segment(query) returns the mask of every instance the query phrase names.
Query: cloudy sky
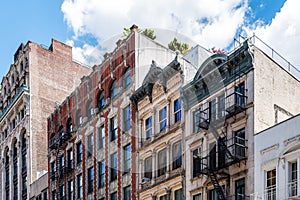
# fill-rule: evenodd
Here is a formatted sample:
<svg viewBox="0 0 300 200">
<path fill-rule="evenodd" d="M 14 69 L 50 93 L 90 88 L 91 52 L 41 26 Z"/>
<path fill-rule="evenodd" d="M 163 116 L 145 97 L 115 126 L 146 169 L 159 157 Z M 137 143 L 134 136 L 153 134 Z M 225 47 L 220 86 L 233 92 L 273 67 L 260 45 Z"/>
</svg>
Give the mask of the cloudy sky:
<svg viewBox="0 0 300 200">
<path fill-rule="evenodd" d="M 116 41 L 122 33 L 124 27 L 129 27 L 133 24 L 137 24 L 141 28 L 154 28 L 157 33 L 157 40 L 163 42 L 173 37 L 181 34 L 186 38 L 207 48 L 228 49 L 233 45 L 233 39 L 239 35 L 250 36 L 254 33 L 296 66 L 300 66 L 300 54 L 295 47 L 300 46 L 300 22 L 298 0 L 189 0 L 154 0 L 150 1 L 142 0 L 71 0 L 49 1 L 38 1 L 30 0 L 19 2 L 13 0 L 2 3 L 0 15 L 1 34 L 0 41 L 0 75 L 4 76 L 13 60 L 13 55 L 21 42 L 25 43 L 29 40 L 39 44 L 50 45 L 52 37 L 73 46 L 73 55 L 76 60 L 93 64 L 101 61 L 100 53 L 104 47 Z"/>
</svg>

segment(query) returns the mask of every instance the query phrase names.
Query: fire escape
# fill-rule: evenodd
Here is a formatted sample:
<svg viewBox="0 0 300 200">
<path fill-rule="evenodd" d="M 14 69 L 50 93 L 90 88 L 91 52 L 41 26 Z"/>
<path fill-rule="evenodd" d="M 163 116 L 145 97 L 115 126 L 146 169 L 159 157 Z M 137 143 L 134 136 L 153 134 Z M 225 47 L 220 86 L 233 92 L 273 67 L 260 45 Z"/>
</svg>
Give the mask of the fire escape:
<svg viewBox="0 0 300 200">
<path fill-rule="evenodd" d="M 225 124 L 226 120 L 232 117 L 235 118 L 237 114 L 242 113 L 246 114 L 246 109 L 245 105 L 248 97 L 244 95 L 244 83 L 243 83 L 236 86 L 234 91 L 225 97 L 225 95 L 220 98 L 218 98 L 218 102 L 214 101 L 208 103 L 205 109 L 201 108 L 198 113 L 198 127 L 203 129 L 208 130 L 212 133 L 218 144 L 210 148 L 207 154 L 208 155 L 200 156 L 200 173 L 209 177 L 216 193 L 218 200 L 225 200 L 226 196 L 223 189 L 220 184 L 219 177 L 221 177 L 220 170 L 247 159 L 247 153 L 246 155 L 247 147 L 247 141 L 245 138 L 245 132 L 240 135 L 233 135 L 229 139 L 225 131 L 220 130 Z"/>
<path fill-rule="evenodd" d="M 66 199 L 65 191 L 65 187 L 66 188 L 64 184 L 65 178 L 73 172 L 74 166 L 73 160 L 72 151 L 68 152 L 67 155 L 67 159 L 65 159 L 64 152 L 65 149 L 68 141 L 72 138 L 73 134 L 76 131 L 72 131 L 72 124 L 68 124 L 67 131 L 65 134 L 64 131 L 63 127 L 60 127 L 57 136 L 59 137 L 53 136 L 55 137 L 50 138 L 49 145 L 49 149 L 50 151 L 55 150 L 55 152 L 57 160 L 57 165 L 53 163 L 53 166 L 51 167 L 50 180 L 52 181 L 56 181 L 59 187 L 58 194 L 59 199 Z"/>
</svg>

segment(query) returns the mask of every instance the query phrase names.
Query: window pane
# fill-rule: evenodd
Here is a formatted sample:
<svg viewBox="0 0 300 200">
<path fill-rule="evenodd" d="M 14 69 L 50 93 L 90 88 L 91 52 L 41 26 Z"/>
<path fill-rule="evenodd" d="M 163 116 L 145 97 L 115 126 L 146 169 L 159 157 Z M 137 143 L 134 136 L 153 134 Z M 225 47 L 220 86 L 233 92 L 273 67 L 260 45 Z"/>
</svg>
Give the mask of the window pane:
<svg viewBox="0 0 300 200">
<path fill-rule="evenodd" d="M 127 106 L 123 111 L 123 122 L 124 130 L 125 132 L 129 130 L 131 127 L 131 123 L 130 118 L 131 120 L 130 111 L 130 106 Z"/>
<path fill-rule="evenodd" d="M 178 189 L 180 190 L 176 190 L 174 196 L 175 196 L 175 200 L 183 200 L 183 194 L 182 189 Z"/>
<path fill-rule="evenodd" d="M 178 99 L 174 101 L 174 115 L 175 121 L 174 121 L 175 123 L 181 120 L 181 99 Z"/>
<path fill-rule="evenodd" d="M 151 156 L 147 158 L 146 158 L 144 162 L 144 177 L 151 179 L 152 177 L 152 156 Z"/>
<path fill-rule="evenodd" d="M 146 138 L 147 139 L 151 137 L 152 137 L 152 117 L 150 117 L 145 120 L 145 124 Z"/>
<path fill-rule="evenodd" d="M 111 169 L 111 181 L 113 181 L 117 179 L 117 153 L 115 153 L 111 155 L 111 166 L 110 171 Z"/>
<path fill-rule="evenodd" d="M 126 172 L 130 172 L 129 171 L 131 168 L 131 145 L 128 145 L 124 147 L 124 173 Z"/>
<path fill-rule="evenodd" d="M 129 186 L 125 187 L 123 190 L 124 196 L 124 200 L 130 200 L 131 198 L 131 187 Z"/>
<path fill-rule="evenodd" d="M 173 145 L 172 151 L 173 150 L 172 154 L 173 156 L 172 155 L 173 163 L 173 169 L 177 169 L 177 168 L 181 167 L 182 163 L 181 147 L 181 142 L 178 142 L 174 144 Z"/>
<path fill-rule="evenodd" d="M 166 172 L 166 149 L 161 150 L 158 154 L 158 176 L 164 175 Z"/>
<path fill-rule="evenodd" d="M 166 119 L 167 115 L 167 108 L 165 107 L 159 111 L 159 119 L 160 127 L 160 131 L 164 131 L 166 129 L 167 123 L 167 117 Z"/>
</svg>

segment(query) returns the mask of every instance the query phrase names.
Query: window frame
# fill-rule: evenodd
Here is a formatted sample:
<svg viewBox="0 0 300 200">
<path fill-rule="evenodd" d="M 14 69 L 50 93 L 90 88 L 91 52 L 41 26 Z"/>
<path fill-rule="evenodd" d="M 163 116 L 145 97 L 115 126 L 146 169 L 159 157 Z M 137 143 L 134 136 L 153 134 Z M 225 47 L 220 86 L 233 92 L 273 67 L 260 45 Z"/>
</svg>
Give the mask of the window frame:
<svg viewBox="0 0 300 200">
<path fill-rule="evenodd" d="M 105 106 L 105 102 L 104 91 L 101 91 L 98 96 L 97 99 L 97 106 L 99 110 L 104 108 Z"/>
<path fill-rule="evenodd" d="M 131 144 L 129 144 L 123 147 L 123 163 L 124 161 L 123 169 L 123 173 L 125 174 L 129 172 L 130 172 L 131 168 Z"/>
<path fill-rule="evenodd" d="M 126 106 L 123 110 L 123 133 L 129 131 L 131 128 L 131 112 L 130 105 Z"/>
<path fill-rule="evenodd" d="M 126 200 L 130 200 L 131 198 L 131 185 L 123 187 L 123 199 Z"/>
<path fill-rule="evenodd" d="M 118 172 L 118 161 L 117 152 L 116 152 L 110 155 L 110 182 L 112 182 L 116 180 L 117 180 Z"/>
<path fill-rule="evenodd" d="M 111 142 L 117 139 L 118 137 L 118 132 L 117 134 L 118 128 L 118 123 L 117 116 L 113 116 L 115 117 L 110 118 L 110 142 Z"/>
<path fill-rule="evenodd" d="M 159 125 L 159 132 L 165 131 L 167 127 L 167 116 L 168 118 L 167 113 L 167 106 L 164 106 L 163 108 L 159 110 L 158 114 L 159 116 L 158 115 Z"/>
<path fill-rule="evenodd" d="M 87 135 L 87 148 L 86 150 L 87 158 L 90 158 L 94 153 L 94 135 L 95 134 L 91 133 Z"/>
<path fill-rule="evenodd" d="M 104 160 L 99 162 L 98 163 L 98 175 L 99 179 L 98 182 L 98 186 L 99 188 L 103 188 L 105 185 L 105 162 Z"/>
<path fill-rule="evenodd" d="M 105 128 L 104 124 L 102 125 L 101 126 L 97 128 L 97 134 L 98 132 L 97 136 L 98 146 L 97 145 L 98 149 L 97 147 L 98 150 L 101 149 L 105 148 Z"/>
<path fill-rule="evenodd" d="M 88 175 L 87 180 L 87 188 L 88 194 L 93 193 L 94 189 L 94 167 L 92 166 L 93 167 L 89 167 L 87 171 L 87 177 Z"/>
<path fill-rule="evenodd" d="M 81 173 L 77 175 L 77 199 L 79 198 L 83 198 L 83 182 L 82 173 Z"/>
<path fill-rule="evenodd" d="M 179 98 L 175 100 L 174 101 L 174 107 L 173 105 L 174 109 L 173 107 L 174 115 L 174 123 L 176 123 L 180 121 L 181 121 L 182 117 L 182 102 L 180 98 Z M 177 103 L 178 101 L 178 105 Z M 177 107 L 178 106 L 180 107 Z"/>
<path fill-rule="evenodd" d="M 167 170 L 167 164 L 168 164 L 166 159 L 167 155 L 167 151 L 165 147 L 164 149 L 161 149 L 158 153 L 157 160 L 158 158 L 157 165 L 157 170 L 158 174 L 157 175 L 158 177 L 166 174 Z"/>
<path fill-rule="evenodd" d="M 122 84 L 124 89 L 128 87 L 131 83 L 131 70 L 129 66 L 125 71 L 122 77 Z M 129 79 L 129 84 L 128 81 L 128 77 Z"/>
<path fill-rule="evenodd" d="M 145 136 L 146 140 L 152 137 L 153 133 L 153 121 L 152 116 L 150 116 L 146 119 L 145 120 L 145 134 L 146 134 Z M 150 125 L 147 124 L 147 122 L 150 122 Z"/>
<path fill-rule="evenodd" d="M 172 170 L 174 170 L 180 168 L 182 165 L 182 146 L 181 141 L 178 141 L 172 144 Z M 174 148 L 176 151 L 176 148 L 179 148 L 178 152 L 174 152 Z M 176 146 L 178 145 L 179 147 Z"/>
<path fill-rule="evenodd" d="M 117 80 L 113 80 L 113 82 L 112 82 L 110 87 L 109 90 L 110 98 L 112 99 L 116 97 L 118 93 L 117 82 Z"/>
<path fill-rule="evenodd" d="M 81 163 L 83 158 L 83 150 L 82 143 L 80 140 L 76 145 L 76 161 L 77 165 Z"/>
</svg>

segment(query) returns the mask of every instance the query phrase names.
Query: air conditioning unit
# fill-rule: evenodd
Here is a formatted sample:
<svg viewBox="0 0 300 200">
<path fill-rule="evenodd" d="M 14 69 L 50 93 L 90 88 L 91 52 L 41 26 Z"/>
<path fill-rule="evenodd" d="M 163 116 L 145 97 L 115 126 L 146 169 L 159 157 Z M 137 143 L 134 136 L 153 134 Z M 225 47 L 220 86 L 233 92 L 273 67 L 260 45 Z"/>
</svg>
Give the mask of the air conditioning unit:
<svg viewBox="0 0 300 200">
<path fill-rule="evenodd" d="M 146 183 L 150 181 L 150 178 L 144 177 L 141 179 L 141 184 L 142 184 Z"/>
</svg>

